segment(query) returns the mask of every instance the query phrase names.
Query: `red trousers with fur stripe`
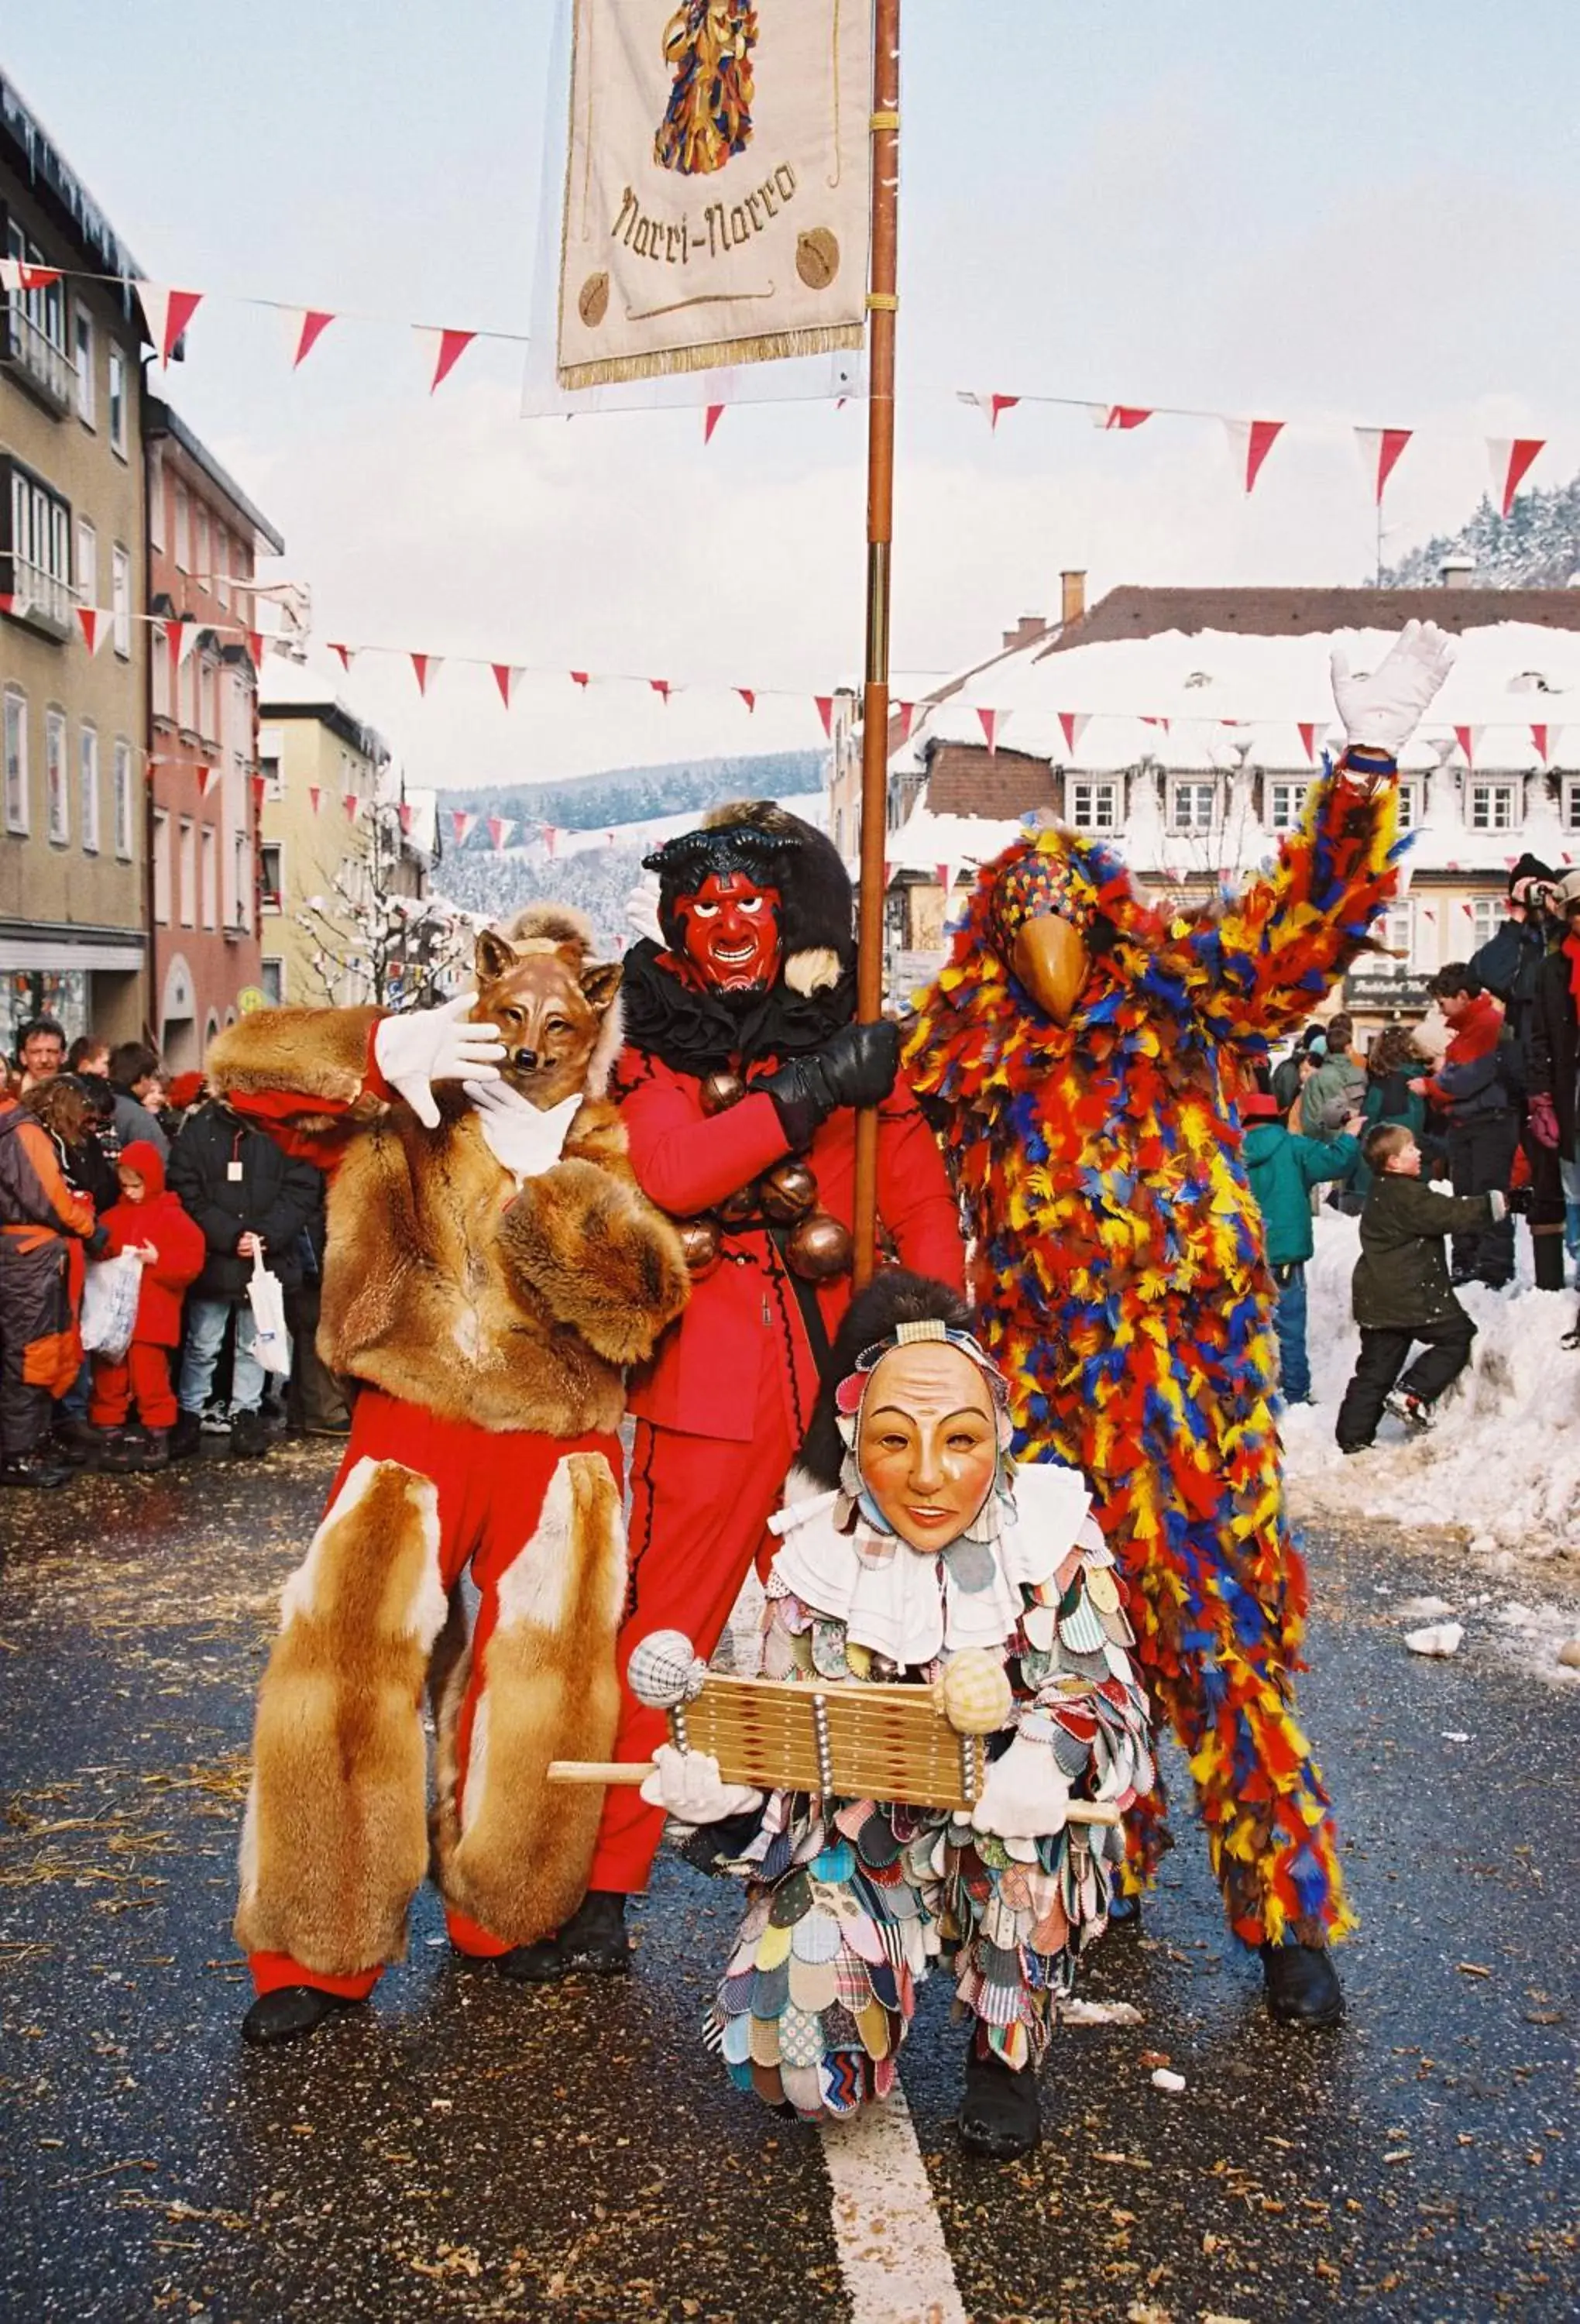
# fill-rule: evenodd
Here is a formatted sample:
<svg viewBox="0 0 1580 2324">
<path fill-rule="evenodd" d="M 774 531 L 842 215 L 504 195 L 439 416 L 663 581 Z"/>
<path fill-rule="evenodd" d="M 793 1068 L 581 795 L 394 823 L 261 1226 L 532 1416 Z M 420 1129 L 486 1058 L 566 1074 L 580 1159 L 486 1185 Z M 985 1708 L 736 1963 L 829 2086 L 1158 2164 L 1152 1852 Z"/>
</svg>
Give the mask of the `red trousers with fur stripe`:
<svg viewBox="0 0 1580 2324">
<path fill-rule="evenodd" d="M 427 1409 L 363 1387 L 355 1402 L 351 1436 L 326 1507 L 332 1507 L 350 1472 L 362 1459 L 397 1462 L 434 1482 L 438 1498 L 440 1575 L 448 1591 L 468 1568 L 480 1598 L 473 1635 L 472 1683 L 461 1711 L 458 1733 L 458 1785 L 464 1782 L 487 1642 L 497 1622 L 499 1580 L 537 1527 L 547 1487 L 561 1460 L 575 1452 L 599 1453 L 608 1462 L 618 1489 L 622 1477 L 622 1452 L 618 1438 L 595 1433 L 564 1440 L 532 1432 L 497 1432 L 440 1417 Z M 284 1953 L 252 1953 L 247 1959 L 259 1993 L 301 1984 L 354 1999 L 366 1998 L 382 1972 L 378 1966 L 348 1977 L 315 1971 Z M 447 1906 L 446 1922 L 452 1941 L 463 1951 L 486 1959 L 509 1950 L 507 1943 Z"/>
</svg>

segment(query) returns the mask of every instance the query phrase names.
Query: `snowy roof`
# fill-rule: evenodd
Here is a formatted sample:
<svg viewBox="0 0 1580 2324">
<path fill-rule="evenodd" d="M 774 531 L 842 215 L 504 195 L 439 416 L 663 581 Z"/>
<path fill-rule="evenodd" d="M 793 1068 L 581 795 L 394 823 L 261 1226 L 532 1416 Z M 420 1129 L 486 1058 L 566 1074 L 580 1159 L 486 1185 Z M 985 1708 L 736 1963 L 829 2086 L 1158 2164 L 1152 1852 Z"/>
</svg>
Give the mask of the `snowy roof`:
<svg viewBox="0 0 1580 2324">
<path fill-rule="evenodd" d="M 366 756 L 377 761 L 389 757 L 389 747 L 382 737 L 347 704 L 338 690 L 339 673 L 315 660 L 299 660 L 277 653 L 268 655 L 259 682 L 259 717 L 274 715 L 300 716 L 317 712 L 327 724 L 337 727 Z"/>
</svg>

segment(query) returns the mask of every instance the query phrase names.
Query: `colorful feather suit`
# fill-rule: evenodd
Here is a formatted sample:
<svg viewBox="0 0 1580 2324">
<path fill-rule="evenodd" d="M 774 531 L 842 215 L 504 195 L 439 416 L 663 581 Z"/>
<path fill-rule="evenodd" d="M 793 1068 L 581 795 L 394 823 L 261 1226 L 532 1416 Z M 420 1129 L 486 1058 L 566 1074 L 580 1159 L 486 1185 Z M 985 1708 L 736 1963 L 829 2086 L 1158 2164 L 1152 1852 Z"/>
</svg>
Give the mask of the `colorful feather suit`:
<svg viewBox="0 0 1580 2324">
<path fill-rule="evenodd" d="M 1338 773 L 1314 784 L 1304 827 L 1244 893 L 1167 918 L 1135 895 L 1121 860 L 1099 844 L 1050 831 L 1017 842 L 982 872 L 948 964 L 920 1001 L 905 1059 L 923 1102 L 943 1128 L 976 1244 L 973 1283 L 985 1344 L 1009 1378 L 1018 1458 L 1058 1458 L 1085 1471 L 1128 1585 L 1144 1679 L 1187 1752 L 1231 1925 L 1242 1941 L 1326 1944 L 1349 1928 L 1327 1797 L 1293 1711 L 1307 1582 L 1282 1508 L 1271 1284 L 1257 1213 L 1240 1158 L 1236 1088 L 1273 1038 L 1304 1020 L 1358 952 L 1395 886 L 1397 808 L 1392 785 L 1373 797 Z M 1043 1014 L 1006 967 L 1015 918 L 1051 908 L 1085 929 L 1092 964 L 1068 1028 Z M 1132 1817 L 1130 1885 L 1150 1878 L 1168 1840 L 1161 1787 Z"/>
<path fill-rule="evenodd" d="M 655 139 L 655 159 L 658 165 L 687 175 L 717 172 L 749 143 L 752 128 L 750 107 L 755 93 L 751 57 L 758 33 L 757 8 L 739 0 L 685 0 L 665 27 L 664 53 L 674 78 L 664 119 Z"/>
</svg>

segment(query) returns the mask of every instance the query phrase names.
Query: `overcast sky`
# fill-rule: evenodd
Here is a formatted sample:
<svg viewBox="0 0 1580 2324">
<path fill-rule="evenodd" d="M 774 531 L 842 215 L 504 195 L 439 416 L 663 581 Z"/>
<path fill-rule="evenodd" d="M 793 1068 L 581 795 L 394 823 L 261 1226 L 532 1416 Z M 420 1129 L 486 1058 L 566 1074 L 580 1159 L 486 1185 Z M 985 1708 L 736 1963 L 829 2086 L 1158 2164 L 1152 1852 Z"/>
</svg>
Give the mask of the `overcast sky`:
<svg viewBox="0 0 1580 2324">
<path fill-rule="evenodd" d="M 905 0 L 899 434 L 895 608 L 896 669 L 944 671 L 985 650 L 1018 613 L 1052 606 L 1061 567 L 1088 567 L 1094 594 L 1120 582 L 1358 581 L 1373 567 L 1375 520 L 1346 421 L 1421 428 L 1389 489 L 1387 554 L 1464 519 L 1486 484 L 1485 433 L 1549 436 L 1532 482 L 1557 481 L 1580 466 L 1580 319 L 1571 290 L 1580 216 L 1574 104 L 1580 76 L 1580 13 L 1570 0 L 1337 0 L 1275 10 L 1256 0 Z M 371 323 L 338 324 L 293 377 L 277 318 L 219 304 L 200 312 L 168 392 L 287 538 L 285 571 L 311 584 L 317 633 L 559 666 L 822 690 L 858 673 L 862 630 L 865 415 L 822 405 L 731 409 L 708 450 L 696 411 L 523 421 L 520 351 L 480 344 L 431 401 L 409 332 Z M 528 329 L 555 0 L 287 0 L 192 9 L 173 0 L 6 0 L 0 60 L 154 281 L 452 325 Z M 344 690 L 390 734 L 415 782 L 489 782 L 822 740 L 811 708 L 679 697 L 533 680 L 507 717 L 486 672 L 443 671 L 426 703 L 401 665 L 359 662 Z M 1022 409 L 989 430 L 951 397 L 956 387 L 1046 392 L 1335 422 L 1326 436 L 1281 442 L 1247 503 L 1217 428 L 1161 419 L 1130 437 L 1100 436 L 1080 414 Z"/>
</svg>

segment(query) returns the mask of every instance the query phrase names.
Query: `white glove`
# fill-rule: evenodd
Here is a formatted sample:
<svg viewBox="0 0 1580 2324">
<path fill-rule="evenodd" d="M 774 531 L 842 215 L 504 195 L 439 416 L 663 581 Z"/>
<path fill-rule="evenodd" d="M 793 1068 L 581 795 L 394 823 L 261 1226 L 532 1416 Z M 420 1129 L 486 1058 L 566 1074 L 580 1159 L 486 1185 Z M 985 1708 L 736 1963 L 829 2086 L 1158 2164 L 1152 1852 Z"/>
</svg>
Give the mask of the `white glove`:
<svg viewBox="0 0 1580 2324">
<path fill-rule="evenodd" d="M 659 885 L 657 874 L 647 872 L 627 897 L 627 920 L 638 936 L 662 945 L 665 940 L 658 918 Z"/>
<path fill-rule="evenodd" d="M 430 1085 L 443 1080 L 495 1081 L 498 1077 L 497 1061 L 507 1054 L 496 1025 L 464 1021 L 478 996 L 470 991 L 437 1010 L 408 1011 L 388 1017 L 380 1023 L 374 1038 L 374 1059 L 385 1080 L 402 1095 L 425 1128 L 437 1128 L 441 1118 Z"/>
<path fill-rule="evenodd" d="M 1017 1734 L 1005 1753 L 990 1764 L 981 1794 L 973 1808 L 970 1820 L 976 1831 L 1005 1839 L 1027 1840 L 1058 1833 L 1066 1824 L 1070 1794 L 1069 1784 L 1058 1766 L 1052 1746 Z"/>
<path fill-rule="evenodd" d="M 573 1120 L 584 1100 L 579 1092 L 549 1111 L 540 1111 L 501 1078 L 490 1081 L 466 1080 L 462 1086 L 476 1111 L 484 1139 L 497 1159 L 519 1182 L 542 1173 L 558 1162 Z"/>
<path fill-rule="evenodd" d="M 655 1772 L 641 1784 L 641 1798 L 681 1822 L 693 1827 L 718 1822 L 761 1804 L 763 1794 L 758 1789 L 722 1782 L 717 1759 L 709 1754 L 682 1751 L 666 1743 L 655 1750 Z"/>
<path fill-rule="evenodd" d="M 1409 622 L 1379 667 L 1368 677 L 1357 678 L 1351 675 L 1347 655 L 1342 648 L 1335 648 L 1331 659 L 1332 684 L 1337 707 L 1349 743 L 1397 758 L 1444 682 L 1454 659 L 1449 641 L 1435 622 Z"/>
</svg>

